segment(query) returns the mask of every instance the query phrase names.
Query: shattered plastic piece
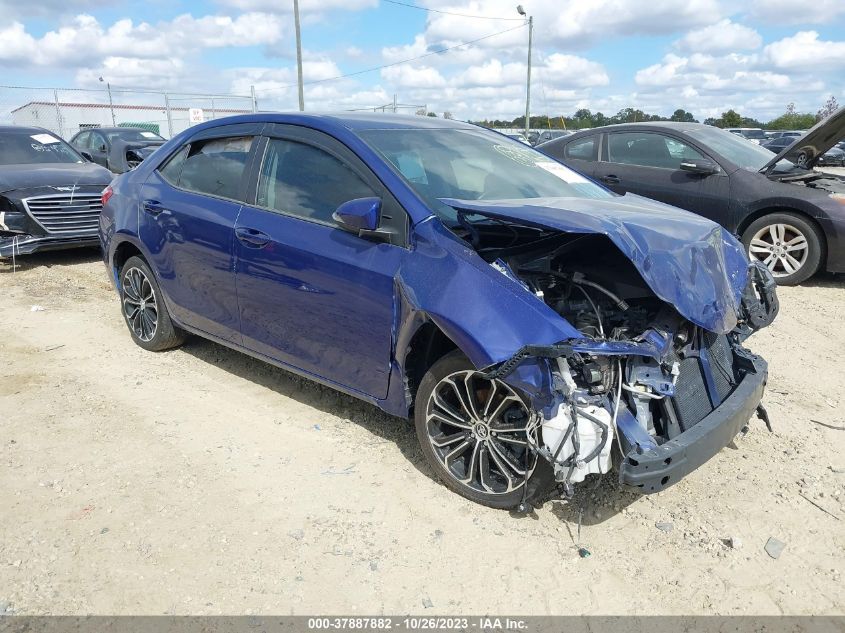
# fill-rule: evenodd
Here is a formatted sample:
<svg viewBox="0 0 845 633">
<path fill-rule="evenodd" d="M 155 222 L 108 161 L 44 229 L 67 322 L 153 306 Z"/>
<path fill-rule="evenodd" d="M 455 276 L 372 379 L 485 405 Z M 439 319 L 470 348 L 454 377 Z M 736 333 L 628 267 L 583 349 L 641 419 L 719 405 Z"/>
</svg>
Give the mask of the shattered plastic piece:
<svg viewBox="0 0 845 633">
<path fill-rule="evenodd" d="M 770 537 L 766 543 L 764 548 L 766 552 L 771 558 L 776 559 L 780 556 L 785 547 L 785 543 L 782 542 L 777 539 Z"/>
<path fill-rule="evenodd" d="M 674 527 L 673 523 L 669 522 L 657 522 L 655 525 L 656 528 L 662 531 L 667 533 L 673 531 Z"/>
<path fill-rule="evenodd" d="M 30 309 L 31 312 L 36 312 L 45 311 L 45 307 L 38 305 L 32 305 Z"/>
<path fill-rule="evenodd" d="M 591 556 L 591 552 L 587 549 L 583 547 L 578 548 L 578 553 L 581 558 L 586 558 L 590 556 Z"/>
<path fill-rule="evenodd" d="M 423 598 L 422 603 L 423 607 L 427 609 L 428 608 L 433 608 L 434 605 L 430 599 L 426 597 L 427 598 Z"/>
</svg>

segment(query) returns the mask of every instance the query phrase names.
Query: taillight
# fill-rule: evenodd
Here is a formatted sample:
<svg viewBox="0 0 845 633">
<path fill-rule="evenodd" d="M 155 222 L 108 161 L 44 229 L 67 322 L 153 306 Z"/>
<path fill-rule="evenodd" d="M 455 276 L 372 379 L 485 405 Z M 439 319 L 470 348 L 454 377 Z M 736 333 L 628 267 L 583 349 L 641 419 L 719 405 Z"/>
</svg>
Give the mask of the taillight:
<svg viewBox="0 0 845 633">
<path fill-rule="evenodd" d="M 114 192 L 111 186 L 108 186 L 103 190 L 101 198 L 103 207 L 108 201 L 112 196 Z"/>
</svg>

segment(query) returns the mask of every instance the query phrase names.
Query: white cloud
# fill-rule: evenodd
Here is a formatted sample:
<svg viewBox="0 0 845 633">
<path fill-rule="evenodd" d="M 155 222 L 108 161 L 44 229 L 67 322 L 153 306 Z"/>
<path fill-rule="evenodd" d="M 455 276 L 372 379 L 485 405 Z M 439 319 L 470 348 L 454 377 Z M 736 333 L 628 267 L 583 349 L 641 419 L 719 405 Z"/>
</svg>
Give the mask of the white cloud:
<svg viewBox="0 0 845 633">
<path fill-rule="evenodd" d="M 845 3 L 841 0 L 754 0 L 751 7 L 751 12 L 754 17 L 763 21 L 780 25 L 789 24 L 828 24 L 845 14 Z"/>
<path fill-rule="evenodd" d="M 829 41 L 819 40 L 819 34 L 814 31 L 801 31 L 790 37 L 784 38 L 765 47 L 764 52 L 765 59 L 775 67 L 781 69 L 794 70 L 817 70 L 821 68 L 845 68 L 845 41 Z"/>
<path fill-rule="evenodd" d="M 299 7 L 301 14 L 320 13 L 337 10 L 357 11 L 378 6 L 378 0 L 300 0 Z M 219 4 L 247 11 L 274 13 L 292 13 L 293 7 L 292 2 L 280 2 L 276 0 L 221 0 Z"/>
<path fill-rule="evenodd" d="M 108 57 L 169 60 L 178 55 L 189 55 L 205 48 L 260 45 L 275 42 L 283 34 L 283 24 L 276 15 L 246 13 L 234 18 L 227 16 L 205 16 L 198 18 L 186 14 L 176 17 L 173 21 L 152 25 L 145 22 L 135 23 L 128 19 L 121 19 L 106 28 L 91 15 L 79 15 L 68 23 L 39 37 L 32 36 L 21 23 L 16 22 L 0 30 L 0 63 L 14 63 L 21 66 L 67 67 L 98 64 Z"/>
<path fill-rule="evenodd" d="M 746 49 L 755 49 L 760 47 L 763 40 L 757 31 L 749 27 L 735 23 L 728 19 L 723 19 L 717 23 L 693 30 L 676 42 L 676 47 L 683 51 L 706 53 L 723 53 Z"/>
</svg>

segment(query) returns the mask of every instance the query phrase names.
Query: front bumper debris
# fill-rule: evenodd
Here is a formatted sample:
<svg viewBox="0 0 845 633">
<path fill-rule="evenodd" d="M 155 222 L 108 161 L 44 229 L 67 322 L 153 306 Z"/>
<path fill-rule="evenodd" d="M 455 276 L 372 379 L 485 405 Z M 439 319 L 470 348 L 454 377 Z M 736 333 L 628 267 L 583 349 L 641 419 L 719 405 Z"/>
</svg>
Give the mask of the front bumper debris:
<svg viewBox="0 0 845 633">
<path fill-rule="evenodd" d="M 31 254 L 35 252 L 83 247 L 90 247 L 99 246 L 99 236 L 88 233 L 82 233 L 77 235 L 71 234 L 64 234 L 60 236 L 42 236 L 24 235 L 13 237 L 0 237 L 0 257 L 9 258 L 14 256 Z"/>
<path fill-rule="evenodd" d="M 636 438 L 623 430 L 630 426 L 619 421 L 620 441 L 625 457 L 619 467 L 619 480 L 622 485 L 644 494 L 659 492 L 677 482 L 710 459 L 730 442 L 748 422 L 760 404 L 767 380 L 767 363 L 761 358 L 747 354 L 752 369 L 746 372 L 732 393 L 708 415 L 694 426 L 668 442 L 658 446 L 651 442 L 638 442 Z"/>
</svg>

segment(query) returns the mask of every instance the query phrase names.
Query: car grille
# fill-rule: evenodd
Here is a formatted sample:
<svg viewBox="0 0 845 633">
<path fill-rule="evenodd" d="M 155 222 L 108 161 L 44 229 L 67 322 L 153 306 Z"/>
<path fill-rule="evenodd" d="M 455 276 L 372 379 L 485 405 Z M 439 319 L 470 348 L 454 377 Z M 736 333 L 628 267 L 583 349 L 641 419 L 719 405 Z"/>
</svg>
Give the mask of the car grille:
<svg viewBox="0 0 845 633">
<path fill-rule="evenodd" d="M 705 367 L 698 357 L 687 357 L 682 360 L 673 352 L 669 359 L 673 362 L 679 362 L 679 373 L 675 388 L 675 396 L 672 401 L 682 430 L 687 430 L 697 424 L 713 411 L 714 407 L 708 394 L 705 371 Z M 732 354 L 727 336 L 705 332 L 701 339 L 704 347 L 708 353 L 710 373 L 719 399 L 717 405 L 726 399 L 736 385 L 736 377 L 733 369 Z"/>
<path fill-rule="evenodd" d="M 94 235 L 97 231 L 99 218 L 102 208 L 101 193 L 77 193 L 75 194 L 59 194 L 31 197 L 23 200 L 26 209 L 39 224 L 50 234 L 81 233 Z"/>
</svg>

